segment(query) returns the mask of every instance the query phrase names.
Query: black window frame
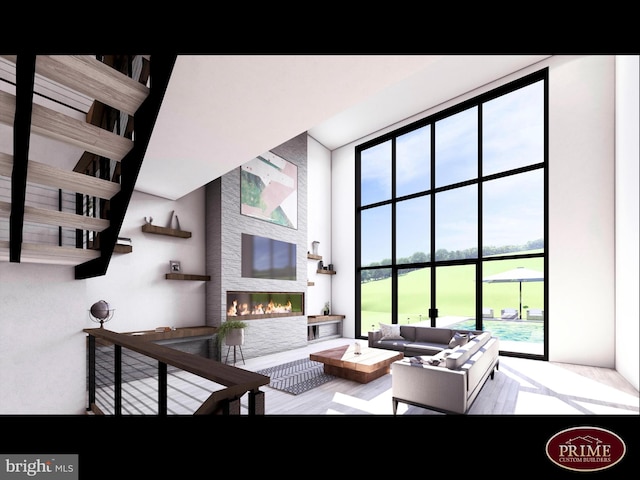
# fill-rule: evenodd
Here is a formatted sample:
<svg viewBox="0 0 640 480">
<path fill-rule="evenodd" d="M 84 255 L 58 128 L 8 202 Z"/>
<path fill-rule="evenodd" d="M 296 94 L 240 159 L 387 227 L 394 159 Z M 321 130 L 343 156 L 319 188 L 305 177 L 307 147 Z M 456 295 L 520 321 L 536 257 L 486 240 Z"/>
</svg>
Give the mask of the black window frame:
<svg viewBox="0 0 640 480">
<path fill-rule="evenodd" d="M 391 299 L 392 324 L 398 321 L 398 270 L 406 268 L 430 268 L 431 284 L 429 316 L 433 327 L 437 316 L 436 297 L 436 267 L 475 264 L 476 268 L 476 329 L 482 329 L 482 291 L 483 263 L 494 260 L 484 257 L 482 252 L 483 238 L 482 186 L 485 182 L 542 168 L 544 185 L 543 202 L 544 248 L 542 253 L 505 255 L 496 260 L 531 258 L 542 258 L 544 263 L 544 309 L 545 313 L 543 327 L 544 342 L 542 355 L 518 352 L 500 351 L 504 355 L 518 357 L 548 360 L 548 321 L 549 317 L 548 300 L 548 262 L 549 250 L 548 215 L 549 105 L 549 69 L 545 68 L 507 83 L 489 91 L 365 142 L 355 147 L 355 338 L 367 338 L 362 333 L 361 302 L 361 279 L 363 270 L 391 269 L 392 286 Z M 432 195 L 451 189 L 474 184 L 478 185 L 478 254 L 476 259 L 452 260 L 435 260 L 435 202 L 431 201 L 430 224 L 430 252 L 427 262 L 404 264 L 396 263 L 396 230 L 395 205 L 400 201 L 427 195 Z M 544 149 L 542 162 L 483 176 L 482 167 L 482 104 L 539 81 L 543 82 L 544 119 L 543 134 Z M 478 178 L 436 188 L 435 161 L 435 143 L 434 126 L 438 121 L 474 107 L 478 107 Z M 396 197 L 396 154 L 395 141 L 398 137 L 428 125 L 431 125 L 431 184 L 429 190 Z M 391 265 L 369 267 L 360 265 L 361 257 L 361 212 L 387 204 L 391 205 Z M 391 140 L 391 198 L 361 206 L 361 152 Z"/>
</svg>

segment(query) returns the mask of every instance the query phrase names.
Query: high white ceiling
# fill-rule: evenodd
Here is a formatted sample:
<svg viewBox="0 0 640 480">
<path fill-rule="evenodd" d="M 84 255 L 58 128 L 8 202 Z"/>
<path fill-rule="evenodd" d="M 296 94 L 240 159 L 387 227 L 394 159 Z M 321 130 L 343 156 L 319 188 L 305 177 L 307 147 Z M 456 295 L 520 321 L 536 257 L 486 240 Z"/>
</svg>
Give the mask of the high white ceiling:
<svg viewBox="0 0 640 480">
<path fill-rule="evenodd" d="M 136 190 L 174 200 L 186 195 L 242 164 L 306 131 L 329 150 L 333 150 L 544 59 L 547 55 L 223 55 L 180 55 L 176 62 L 136 185 Z"/>
</svg>

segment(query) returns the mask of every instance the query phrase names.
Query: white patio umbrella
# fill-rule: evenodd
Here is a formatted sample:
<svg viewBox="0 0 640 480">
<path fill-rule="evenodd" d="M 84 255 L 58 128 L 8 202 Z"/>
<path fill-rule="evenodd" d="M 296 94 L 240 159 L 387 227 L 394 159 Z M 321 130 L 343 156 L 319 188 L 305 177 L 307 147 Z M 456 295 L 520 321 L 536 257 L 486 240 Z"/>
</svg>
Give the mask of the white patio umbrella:
<svg viewBox="0 0 640 480">
<path fill-rule="evenodd" d="M 482 282 L 491 283 L 496 283 L 519 282 L 519 288 L 520 301 L 519 305 L 519 318 L 522 319 L 522 282 L 531 282 L 544 281 L 544 273 L 523 267 L 517 267 L 517 268 L 492 275 L 484 278 Z"/>
</svg>

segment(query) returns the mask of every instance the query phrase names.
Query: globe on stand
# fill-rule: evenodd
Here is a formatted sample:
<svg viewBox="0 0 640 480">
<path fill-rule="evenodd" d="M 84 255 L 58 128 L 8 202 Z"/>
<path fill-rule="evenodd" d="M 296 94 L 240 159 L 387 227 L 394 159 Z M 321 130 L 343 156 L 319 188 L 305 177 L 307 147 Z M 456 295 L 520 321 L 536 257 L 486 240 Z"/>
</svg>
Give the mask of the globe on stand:
<svg viewBox="0 0 640 480">
<path fill-rule="evenodd" d="M 109 303 L 103 300 L 100 300 L 92 305 L 89 312 L 91 320 L 97 323 L 100 323 L 100 328 L 103 328 L 103 324 L 108 321 L 112 319 L 114 314 L 115 310 L 110 307 Z"/>
</svg>

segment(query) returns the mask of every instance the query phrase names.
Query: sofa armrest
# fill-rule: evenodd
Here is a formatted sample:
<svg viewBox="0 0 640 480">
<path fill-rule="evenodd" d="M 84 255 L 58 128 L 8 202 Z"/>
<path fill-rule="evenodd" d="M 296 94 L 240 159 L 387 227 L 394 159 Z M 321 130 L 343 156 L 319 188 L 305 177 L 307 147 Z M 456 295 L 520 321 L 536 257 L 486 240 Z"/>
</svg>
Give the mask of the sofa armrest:
<svg viewBox="0 0 640 480">
<path fill-rule="evenodd" d="M 377 341 L 378 342 L 382 337 L 382 331 L 378 329 L 379 330 L 369 331 L 368 334 L 368 346 L 371 347 L 375 347 Z"/>
<path fill-rule="evenodd" d="M 467 396 L 467 373 L 463 370 L 450 370 L 445 367 L 427 365 L 413 366 L 405 359 L 392 363 L 392 395 L 394 399 L 420 405 L 437 411 L 463 414 L 468 410 Z"/>
</svg>

